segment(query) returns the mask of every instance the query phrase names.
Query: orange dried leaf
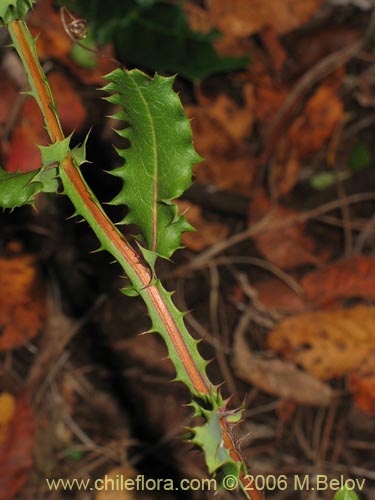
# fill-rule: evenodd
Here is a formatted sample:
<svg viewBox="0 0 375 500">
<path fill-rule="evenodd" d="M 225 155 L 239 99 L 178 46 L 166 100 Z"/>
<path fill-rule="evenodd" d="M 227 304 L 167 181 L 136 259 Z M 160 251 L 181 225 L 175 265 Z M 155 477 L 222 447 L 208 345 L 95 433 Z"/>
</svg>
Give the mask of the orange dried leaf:
<svg viewBox="0 0 375 500">
<path fill-rule="evenodd" d="M 375 307 L 365 306 L 358 306 L 348 310 L 341 309 L 322 312 L 305 313 L 280 321 L 269 335 L 268 342 L 269 347 L 281 353 L 287 358 L 292 360 L 300 365 L 311 374 L 324 380 L 340 376 L 353 371 L 360 367 L 375 348 Z"/>
<path fill-rule="evenodd" d="M 304 276 L 301 282 L 303 288 L 308 299 L 315 304 L 320 305 L 339 299 L 354 297 L 364 297 L 375 300 L 375 258 L 368 256 L 355 256 L 336 262 L 325 268 L 311 272 Z"/>
<path fill-rule="evenodd" d="M 35 432 L 34 415 L 25 395 L 17 399 L 16 405 L 13 417 L 9 425 L 5 441 L 0 446 L 0 496 L 1 500 L 12 500 L 22 488 L 27 478 L 27 474 L 31 468 L 33 463 L 32 453 L 34 448 Z"/>
<path fill-rule="evenodd" d="M 36 263 L 35 257 L 30 256 L 19 256 L 11 258 L 5 259 L 0 259 L 0 293 L 1 297 L 0 304 L 0 351 L 15 349 L 21 347 L 29 340 L 36 336 L 43 326 L 44 320 L 44 305 L 38 285 Z"/>
</svg>

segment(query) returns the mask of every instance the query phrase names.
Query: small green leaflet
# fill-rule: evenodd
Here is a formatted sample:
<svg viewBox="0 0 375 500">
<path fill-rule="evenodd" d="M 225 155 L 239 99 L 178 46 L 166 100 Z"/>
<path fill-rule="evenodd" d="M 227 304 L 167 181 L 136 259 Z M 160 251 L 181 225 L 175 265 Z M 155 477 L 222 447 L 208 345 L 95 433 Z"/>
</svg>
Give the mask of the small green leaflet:
<svg viewBox="0 0 375 500">
<path fill-rule="evenodd" d="M 206 464 L 210 473 L 217 479 L 219 487 L 222 487 L 222 481 L 225 476 L 232 476 L 238 480 L 238 484 L 240 484 L 239 478 L 241 470 L 244 472 L 242 463 L 234 460 L 230 455 L 229 450 L 224 446 L 223 439 L 223 431 L 220 422 L 220 414 L 232 425 L 239 422 L 241 415 L 241 411 L 234 412 L 225 416 L 227 401 L 223 400 L 217 387 L 208 395 L 202 395 L 200 399 L 192 401 L 191 406 L 195 409 L 194 416 L 199 417 L 204 417 L 205 423 L 201 425 L 191 428 L 192 436 L 190 436 L 190 440 L 193 444 L 204 452 Z"/>
<path fill-rule="evenodd" d="M 56 192 L 58 187 L 57 174 L 57 167 L 51 167 L 47 169 L 41 168 L 37 170 L 23 174 L 16 172 L 7 172 L 0 167 L 0 207 L 4 209 L 13 209 L 22 205 L 33 204 L 36 195 L 41 192 Z"/>
<path fill-rule="evenodd" d="M 172 201 L 180 196 L 191 183 L 193 165 L 202 160 L 193 148 L 191 128 L 180 101 L 172 87 L 174 78 L 166 78 L 156 75 L 153 79 L 138 70 L 128 71 L 117 69 L 105 77 L 110 83 L 103 89 L 111 95 L 108 99 L 111 103 L 121 106 L 121 111 L 113 117 L 126 123 L 128 127 L 117 131 L 120 136 L 129 140 L 130 148 L 118 150 L 118 154 L 125 160 L 124 165 L 112 171 L 113 175 L 120 177 L 124 182 L 123 188 L 111 203 L 115 205 L 127 205 L 131 211 L 121 223 L 134 223 L 139 227 L 148 249 L 165 258 L 169 258 L 180 245 L 181 233 L 192 229 L 183 216 L 178 215 L 178 208 Z"/>
<path fill-rule="evenodd" d="M 38 146 L 41 152 L 42 159 L 42 163 L 44 167 L 55 163 L 59 164 L 63 162 L 67 155 L 69 150 L 69 143 L 72 136 L 68 136 L 68 137 L 60 141 L 56 141 L 56 142 L 47 146 Z"/>
<path fill-rule="evenodd" d="M 58 166 L 68 155 L 70 136 L 62 140 L 48 146 L 39 146 L 41 153 L 43 166 L 37 170 L 26 173 L 12 172 L 8 172 L 0 168 L 0 207 L 11 209 L 24 205 L 33 204 L 36 195 L 41 192 L 50 193 L 56 193 L 59 187 L 58 174 Z M 75 148 L 72 152 L 77 162 L 82 163 L 85 150 L 86 139 L 84 145 L 80 148 Z"/>
<path fill-rule="evenodd" d="M 241 468 L 241 463 L 233 460 L 230 455 L 228 450 L 222 441 L 222 429 L 220 425 L 218 413 L 213 410 L 209 411 L 204 411 L 204 415 L 206 419 L 205 423 L 199 426 L 193 428 L 194 435 L 191 441 L 205 453 L 205 460 L 210 474 L 229 475 L 233 475 L 238 478 Z"/>
</svg>

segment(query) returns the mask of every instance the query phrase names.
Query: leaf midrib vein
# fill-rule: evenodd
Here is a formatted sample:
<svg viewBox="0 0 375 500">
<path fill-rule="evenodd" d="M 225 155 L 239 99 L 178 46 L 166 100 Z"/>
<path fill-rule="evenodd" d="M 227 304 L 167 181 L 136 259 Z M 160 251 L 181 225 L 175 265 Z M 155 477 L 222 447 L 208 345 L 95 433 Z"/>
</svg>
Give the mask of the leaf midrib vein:
<svg viewBox="0 0 375 500">
<path fill-rule="evenodd" d="M 158 181 L 158 176 L 157 145 L 156 134 L 151 111 L 147 101 L 140 87 L 137 83 L 132 75 L 130 75 L 134 84 L 136 91 L 141 99 L 146 111 L 145 115 L 146 115 L 150 125 L 152 141 L 152 147 L 153 157 L 152 161 L 153 165 L 153 173 L 154 171 L 153 180 L 152 207 L 152 239 L 151 250 L 155 252 L 157 247 L 157 203 Z"/>
</svg>

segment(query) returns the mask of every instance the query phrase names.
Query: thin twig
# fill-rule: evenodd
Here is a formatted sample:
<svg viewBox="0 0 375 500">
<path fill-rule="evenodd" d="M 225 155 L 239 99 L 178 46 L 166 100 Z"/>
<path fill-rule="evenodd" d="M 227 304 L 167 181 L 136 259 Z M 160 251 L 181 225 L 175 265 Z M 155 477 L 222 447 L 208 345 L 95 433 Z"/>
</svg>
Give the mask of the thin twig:
<svg viewBox="0 0 375 500">
<path fill-rule="evenodd" d="M 280 268 L 274 264 L 266 260 L 254 257 L 250 257 L 236 256 L 230 257 L 221 257 L 216 259 L 211 262 L 218 266 L 222 265 L 235 264 L 247 264 L 261 268 L 267 271 L 275 276 L 288 286 L 292 290 L 298 295 L 303 295 L 304 291 L 300 284 L 287 273 Z"/>
<path fill-rule="evenodd" d="M 243 231 L 235 234 L 229 238 L 216 244 L 200 254 L 187 263 L 180 266 L 171 274 L 175 276 L 180 276 L 187 272 L 197 270 L 205 267 L 208 261 L 214 257 L 227 250 L 233 246 L 259 234 L 271 230 L 284 228 L 300 222 L 304 222 L 311 219 L 316 218 L 326 213 L 341 207 L 343 203 L 357 203 L 375 200 L 375 192 L 371 193 L 358 193 L 348 196 L 344 199 L 331 201 L 310 210 L 293 215 L 270 223 L 273 215 L 269 212 L 260 220 L 256 223 Z"/>
</svg>

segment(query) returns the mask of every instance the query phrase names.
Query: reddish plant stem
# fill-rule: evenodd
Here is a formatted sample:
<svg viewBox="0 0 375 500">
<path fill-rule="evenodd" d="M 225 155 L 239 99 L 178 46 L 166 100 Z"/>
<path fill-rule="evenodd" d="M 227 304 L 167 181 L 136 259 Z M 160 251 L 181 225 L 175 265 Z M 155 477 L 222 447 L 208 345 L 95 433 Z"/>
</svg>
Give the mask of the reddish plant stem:
<svg viewBox="0 0 375 500">
<path fill-rule="evenodd" d="M 94 220 L 117 250 L 132 267 L 149 296 L 154 306 L 167 329 L 194 386 L 199 393 L 209 394 L 210 390 L 209 385 L 196 366 L 180 332 L 171 315 L 157 287 L 153 285 L 149 285 L 151 281 L 151 272 L 142 262 L 139 255 L 127 242 L 95 200 L 87 185 L 83 181 L 80 173 L 74 164 L 72 157 L 69 153 L 62 165 L 62 169 Z M 12 27 L 23 53 L 24 59 L 33 82 L 46 123 L 46 127 L 53 142 L 65 140 L 59 120 L 54 110 L 54 102 L 47 85 L 44 84 L 45 77 L 42 69 L 36 60 L 25 35 L 23 21 L 12 21 Z"/>
<path fill-rule="evenodd" d="M 152 276 L 149 268 L 143 263 L 138 254 L 129 244 L 124 237 L 113 224 L 100 206 L 75 165 L 70 152 L 62 163 L 61 168 L 67 179 L 85 207 L 85 213 L 89 214 L 88 221 L 94 221 L 94 224 L 90 224 L 96 234 L 95 226 L 106 235 L 114 255 L 121 255 L 131 268 L 148 295 L 154 307 L 167 330 L 196 392 L 200 394 L 209 395 L 212 387 L 206 376 L 200 372 L 185 342 L 184 338 L 175 321 L 157 286 L 150 284 Z M 55 108 L 54 100 L 46 83 L 46 78 L 38 60 L 34 55 L 28 36 L 28 32 L 25 23 L 20 20 L 15 20 L 8 25 L 12 35 L 17 39 L 20 55 L 34 87 L 35 96 L 43 114 L 47 130 L 52 141 L 61 141 L 65 139 Z M 231 430 L 225 418 L 220 418 L 224 444 L 234 461 L 245 463 L 233 440 Z M 256 490 L 250 477 L 241 472 L 240 477 L 245 494 L 252 500 L 263 500 L 263 495 Z"/>
</svg>

